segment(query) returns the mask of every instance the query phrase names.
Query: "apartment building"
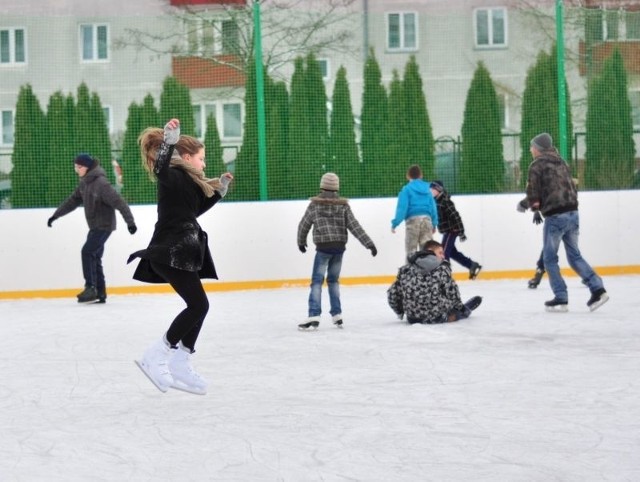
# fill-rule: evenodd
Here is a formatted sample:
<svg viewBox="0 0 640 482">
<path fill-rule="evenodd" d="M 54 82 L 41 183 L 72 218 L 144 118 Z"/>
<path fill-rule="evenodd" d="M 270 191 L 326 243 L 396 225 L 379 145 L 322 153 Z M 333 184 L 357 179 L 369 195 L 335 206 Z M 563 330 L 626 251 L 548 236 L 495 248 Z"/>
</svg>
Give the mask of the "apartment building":
<svg viewBox="0 0 640 482">
<path fill-rule="evenodd" d="M 244 78 L 235 47 L 251 40 L 252 24 L 233 19 L 233 9 L 246 7 L 248 0 L 113 0 L 108 4 L 94 0 L 68 0 L 64 2 L 26 0 L 0 3 L 0 172 L 9 172 L 16 98 L 21 86 L 29 83 L 44 109 L 53 92 L 74 93 L 82 81 L 101 97 L 116 149 L 125 125 L 129 105 L 151 94 L 158 104 L 163 80 L 171 74 L 190 88 L 198 131 L 204 132 L 207 115 L 215 114 L 223 145 L 238 146 L 242 137 Z M 482 61 L 490 71 L 503 107 L 503 132 L 518 134 L 521 97 L 527 72 L 541 50 L 550 51 L 555 42 L 555 1 L 483 0 L 313 0 L 290 2 L 292 8 L 273 11 L 274 1 L 266 0 L 259 5 L 263 14 L 263 46 L 271 77 L 290 81 L 294 57 L 312 45 L 322 66 L 329 100 L 338 67 L 346 67 L 356 117 L 361 109 L 364 58 L 372 48 L 380 64 L 383 82 L 388 85 L 396 71 L 401 75 L 410 56 L 415 56 L 420 70 L 435 138 L 457 138 L 462 124 L 466 95 L 478 62 Z M 627 64 L 634 117 L 640 128 L 640 28 L 637 1 L 579 2 L 597 15 L 586 15 L 587 10 L 565 2 L 564 38 L 567 56 L 566 73 L 571 92 L 574 122 L 578 131 L 584 123 L 587 74 L 615 47 L 621 48 Z M 307 15 L 325 19 L 323 36 L 305 46 L 292 35 L 288 46 L 286 34 L 278 35 Z M 516 138 L 505 143 L 505 158 L 515 160 L 520 156 Z"/>
</svg>

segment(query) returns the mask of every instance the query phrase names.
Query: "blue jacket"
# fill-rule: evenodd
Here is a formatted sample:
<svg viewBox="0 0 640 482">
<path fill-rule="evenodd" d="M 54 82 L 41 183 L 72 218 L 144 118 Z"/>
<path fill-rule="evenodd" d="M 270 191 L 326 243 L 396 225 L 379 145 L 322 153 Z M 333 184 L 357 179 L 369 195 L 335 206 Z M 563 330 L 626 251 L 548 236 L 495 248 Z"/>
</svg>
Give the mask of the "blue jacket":
<svg viewBox="0 0 640 482">
<path fill-rule="evenodd" d="M 395 217 L 391 222 L 393 230 L 404 221 L 409 218 L 415 216 L 425 215 L 431 217 L 431 222 L 434 228 L 438 226 L 438 218 L 437 207 L 430 189 L 430 183 L 420 179 L 413 179 L 406 184 L 399 193 Z"/>
</svg>

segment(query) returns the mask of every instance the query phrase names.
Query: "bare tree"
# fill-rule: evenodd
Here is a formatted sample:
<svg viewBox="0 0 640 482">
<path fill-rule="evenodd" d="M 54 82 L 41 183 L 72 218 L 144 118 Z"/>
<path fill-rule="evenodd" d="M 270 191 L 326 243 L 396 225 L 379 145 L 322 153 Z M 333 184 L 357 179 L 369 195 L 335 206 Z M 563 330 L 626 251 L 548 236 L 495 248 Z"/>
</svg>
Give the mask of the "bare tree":
<svg viewBox="0 0 640 482">
<path fill-rule="evenodd" d="M 168 9 L 167 14 L 175 25 L 171 28 L 154 28 L 153 23 L 144 28 L 126 30 L 124 35 L 114 40 L 114 48 L 132 48 L 159 56 L 197 56 L 215 63 L 245 72 L 248 64 L 253 59 L 254 33 L 253 0 L 248 0 L 244 5 L 190 6 Z M 330 53 L 353 54 L 354 29 L 352 22 L 358 18 L 352 7 L 357 0 L 262 0 L 260 4 L 263 61 L 268 70 L 274 72 L 284 65 L 291 64 L 295 58 L 313 52 L 316 56 Z"/>
</svg>

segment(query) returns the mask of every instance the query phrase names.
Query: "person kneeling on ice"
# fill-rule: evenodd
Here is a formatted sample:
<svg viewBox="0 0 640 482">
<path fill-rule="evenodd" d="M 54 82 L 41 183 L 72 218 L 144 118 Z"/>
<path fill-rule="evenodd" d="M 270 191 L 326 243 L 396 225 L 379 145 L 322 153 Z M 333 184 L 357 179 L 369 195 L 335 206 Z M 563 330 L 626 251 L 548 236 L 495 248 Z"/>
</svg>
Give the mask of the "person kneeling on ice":
<svg viewBox="0 0 640 482">
<path fill-rule="evenodd" d="M 462 303 L 458 286 L 453 278 L 449 262 L 444 259 L 444 251 L 442 245 L 436 241 L 432 240 L 425 243 L 423 250 L 416 253 L 410 257 L 408 263 L 400 268 L 396 279 L 387 291 L 388 303 L 392 310 L 402 319 L 405 314 L 408 323 L 434 324 L 457 321 L 466 318 L 481 304 L 482 300 L 480 296 L 471 297 L 466 303 Z"/>
</svg>

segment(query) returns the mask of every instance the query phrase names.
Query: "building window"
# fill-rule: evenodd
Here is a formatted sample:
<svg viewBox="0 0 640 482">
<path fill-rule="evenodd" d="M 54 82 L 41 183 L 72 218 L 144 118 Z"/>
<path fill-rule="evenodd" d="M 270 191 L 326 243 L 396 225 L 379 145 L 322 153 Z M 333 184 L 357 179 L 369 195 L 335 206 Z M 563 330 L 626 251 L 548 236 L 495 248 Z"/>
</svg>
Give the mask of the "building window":
<svg viewBox="0 0 640 482">
<path fill-rule="evenodd" d="M 475 10 L 474 14 L 475 24 L 474 22 L 476 47 L 505 47 L 507 44 L 507 14 L 505 8 L 483 8 Z"/>
<path fill-rule="evenodd" d="M 387 49 L 391 51 L 408 51 L 417 50 L 418 40 L 418 34 L 417 13 L 413 12 L 401 12 L 397 13 L 387 13 Z"/>
<path fill-rule="evenodd" d="M 13 145 L 14 141 L 14 112 L 11 110 L 2 110 L 0 117 L 0 127 L 2 136 L 0 142 L 1 145 L 8 146 Z"/>
<path fill-rule="evenodd" d="M 625 12 L 625 23 L 626 39 L 631 40 L 640 40 L 640 11 L 634 11 L 632 12 Z"/>
<path fill-rule="evenodd" d="M 587 29 L 590 34 L 590 38 L 597 41 L 611 41 L 640 40 L 640 11 L 628 11 L 616 9 L 607 10 L 607 9 L 598 8 L 596 9 L 588 9 L 586 19 L 587 25 Z"/>
<path fill-rule="evenodd" d="M 327 59 L 320 59 L 316 60 L 318 61 L 321 71 L 323 80 L 326 81 L 331 79 L 330 61 Z"/>
<path fill-rule="evenodd" d="M 507 94 L 503 93 L 497 93 L 498 107 L 499 108 L 500 124 L 501 130 L 504 132 L 509 130 L 509 102 L 509 98 Z"/>
<path fill-rule="evenodd" d="M 227 103 L 223 105 L 223 138 L 240 138 L 242 134 L 241 103 Z"/>
<path fill-rule="evenodd" d="M 640 129 L 640 90 L 632 90 L 628 92 L 631 105 L 632 113 L 631 111 L 632 116 L 633 128 L 636 129 Z"/>
<path fill-rule="evenodd" d="M 103 106 L 102 111 L 103 109 L 103 113 L 105 120 L 106 125 L 109 133 L 113 133 L 113 125 L 111 111 L 111 107 L 109 106 Z"/>
<path fill-rule="evenodd" d="M 239 38 L 239 34 L 238 25 L 233 20 L 224 20 L 197 18 L 185 20 L 185 30 L 188 55 L 209 56 L 221 54 L 230 54 L 238 52 Z"/>
<path fill-rule="evenodd" d="M 195 134 L 197 138 L 203 139 L 205 135 L 207 127 L 207 120 L 209 116 L 213 116 L 217 123 L 216 110 L 216 105 L 212 103 L 207 103 L 203 104 L 195 105 L 193 107 L 195 122 Z"/>
<path fill-rule="evenodd" d="M 203 103 L 201 104 L 193 105 L 193 109 L 196 127 L 196 137 L 203 139 L 205 135 L 207 127 L 207 120 L 211 115 L 215 118 L 221 140 L 237 140 L 241 138 L 242 134 L 242 107 L 240 103 Z"/>
<path fill-rule="evenodd" d="M 108 26 L 103 24 L 84 24 L 80 25 L 81 57 L 82 61 L 87 62 L 100 62 L 109 60 L 109 33 Z"/>
<path fill-rule="evenodd" d="M 21 28 L 11 28 L 9 29 L 0 29 L 0 65 L 5 65 L 22 64 L 26 63 L 26 42 L 25 29 Z"/>
</svg>

